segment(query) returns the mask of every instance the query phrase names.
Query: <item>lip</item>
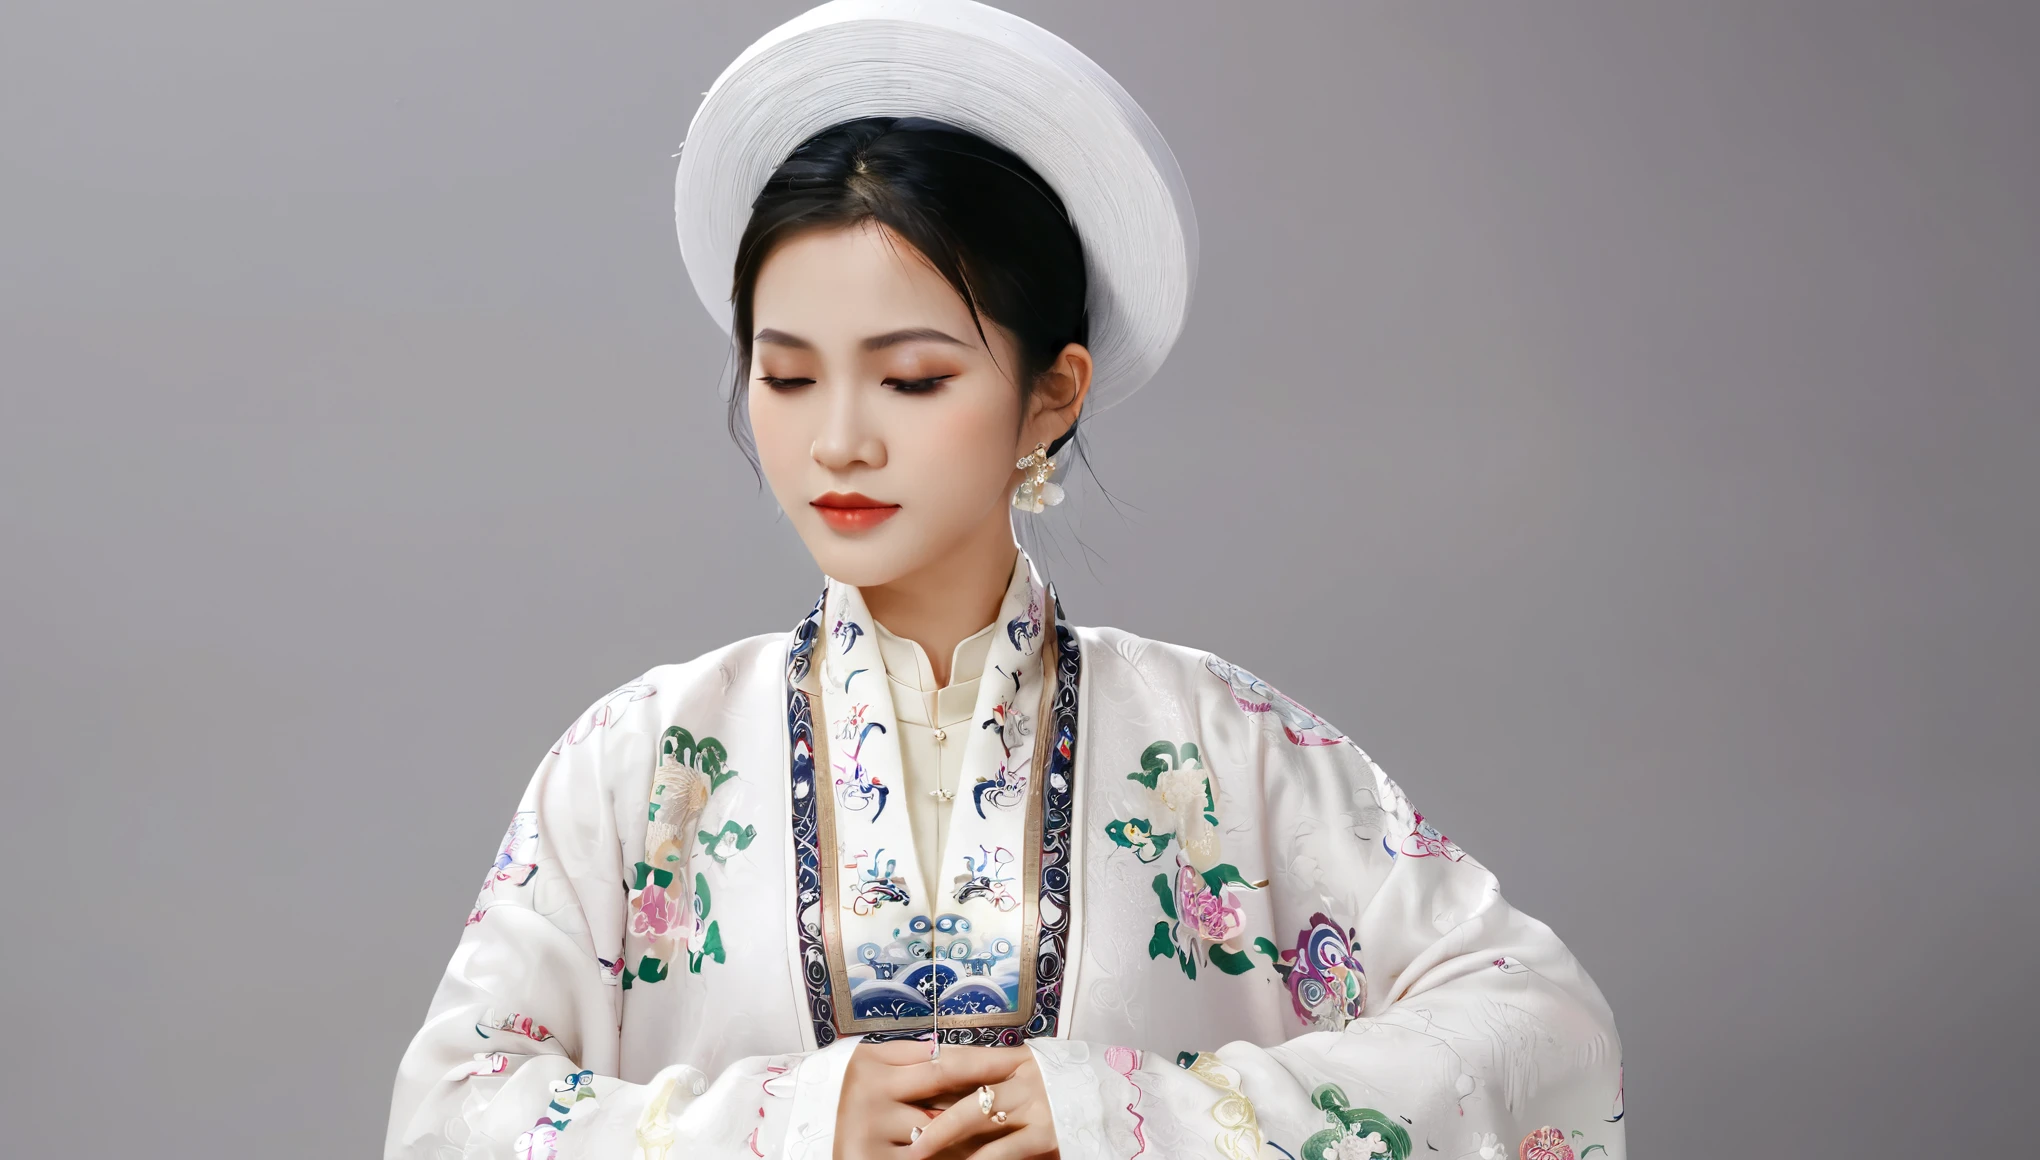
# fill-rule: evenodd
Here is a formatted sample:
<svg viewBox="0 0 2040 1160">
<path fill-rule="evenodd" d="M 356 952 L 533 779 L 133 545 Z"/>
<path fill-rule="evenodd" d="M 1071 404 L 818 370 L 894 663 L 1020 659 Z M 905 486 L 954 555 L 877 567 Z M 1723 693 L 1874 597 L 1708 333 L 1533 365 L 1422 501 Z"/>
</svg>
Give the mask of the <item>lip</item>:
<svg viewBox="0 0 2040 1160">
<path fill-rule="evenodd" d="M 901 510 L 899 505 L 884 503 L 858 493 L 829 492 L 811 501 L 811 505 L 827 524 L 839 531 L 861 531 L 872 529 Z"/>
</svg>

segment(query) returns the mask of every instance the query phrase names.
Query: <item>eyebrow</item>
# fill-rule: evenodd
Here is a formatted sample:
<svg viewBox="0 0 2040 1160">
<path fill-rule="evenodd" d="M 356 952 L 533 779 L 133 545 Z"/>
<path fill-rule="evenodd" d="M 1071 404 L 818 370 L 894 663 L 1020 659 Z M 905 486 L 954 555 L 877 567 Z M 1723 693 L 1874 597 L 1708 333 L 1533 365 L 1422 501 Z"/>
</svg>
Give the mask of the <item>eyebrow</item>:
<svg viewBox="0 0 2040 1160">
<path fill-rule="evenodd" d="M 960 346 L 972 345 L 937 329 L 924 327 L 904 329 L 866 338 L 859 344 L 865 351 L 876 351 L 909 342 L 931 341 Z M 754 344 L 768 344 L 803 350 L 815 349 L 812 343 L 800 337 L 771 328 L 758 330 L 754 337 Z"/>
</svg>

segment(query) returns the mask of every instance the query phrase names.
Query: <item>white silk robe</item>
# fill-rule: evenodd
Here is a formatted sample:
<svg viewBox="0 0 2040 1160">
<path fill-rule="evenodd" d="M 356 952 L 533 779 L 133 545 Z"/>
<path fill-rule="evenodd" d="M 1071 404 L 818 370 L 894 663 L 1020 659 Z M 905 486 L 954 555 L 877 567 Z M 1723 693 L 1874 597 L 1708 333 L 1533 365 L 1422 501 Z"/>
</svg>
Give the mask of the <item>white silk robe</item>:
<svg viewBox="0 0 2040 1160">
<path fill-rule="evenodd" d="M 1437 1156 L 1553 1160 L 1624 1156 L 1620 1050 L 1611 1014 L 1594 983 L 1549 928 L 1506 903 L 1492 874 L 1437 830 L 1360 748 L 1315 714 L 1217 656 L 1108 629 L 1055 626 L 1041 650 L 1055 674 L 1037 734 L 1043 743 L 1012 832 L 1032 843 L 1020 885 L 1031 927 L 1019 1007 L 1003 1025 L 944 1029 L 957 1042 L 1026 1043 L 1040 1060 L 1064 1159 L 1346 1160 Z M 395 1084 L 387 1157 L 829 1158 L 839 1088 L 858 1025 L 826 871 L 850 849 L 821 849 L 830 821 L 843 844 L 855 838 L 816 763 L 835 741 L 816 737 L 821 605 L 796 630 L 742 640 L 686 663 L 658 667 L 595 702 L 540 761 Z M 1032 649 L 1016 617 L 1014 643 Z"/>
</svg>

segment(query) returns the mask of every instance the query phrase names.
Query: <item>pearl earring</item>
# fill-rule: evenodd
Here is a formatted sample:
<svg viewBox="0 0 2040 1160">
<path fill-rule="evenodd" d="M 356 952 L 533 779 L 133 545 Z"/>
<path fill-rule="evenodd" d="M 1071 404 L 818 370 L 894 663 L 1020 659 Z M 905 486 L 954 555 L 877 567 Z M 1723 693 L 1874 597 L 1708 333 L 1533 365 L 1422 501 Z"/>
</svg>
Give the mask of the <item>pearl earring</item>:
<svg viewBox="0 0 2040 1160">
<path fill-rule="evenodd" d="M 1033 513 L 1039 513 L 1047 506 L 1058 504 L 1064 497 L 1064 490 L 1048 479 L 1056 467 L 1047 452 L 1045 443 L 1039 443 L 1033 451 L 1016 462 L 1016 468 L 1028 474 L 1014 490 L 1011 504 L 1016 508 Z"/>
</svg>

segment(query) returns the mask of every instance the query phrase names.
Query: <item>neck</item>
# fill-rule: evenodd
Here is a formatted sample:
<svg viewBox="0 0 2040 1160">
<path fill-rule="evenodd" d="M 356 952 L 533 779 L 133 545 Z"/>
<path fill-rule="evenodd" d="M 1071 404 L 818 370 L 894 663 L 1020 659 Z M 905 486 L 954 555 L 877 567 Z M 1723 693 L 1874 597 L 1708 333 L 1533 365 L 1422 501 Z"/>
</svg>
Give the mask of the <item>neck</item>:
<svg viewBox="0 0 2040 1160">
<path fill-rule="evenodd" d="M 997 617 L 1018 555 L 1009 522 L 1004 518 L 987 522 L 982 529 L 923 567 L 884 584 L 859 589 L 870 614 L 895 635 L 916 642 L 926 652 L 938 686 L 950 684 L 950 662 L 957 644 Z"/>
</svg>

